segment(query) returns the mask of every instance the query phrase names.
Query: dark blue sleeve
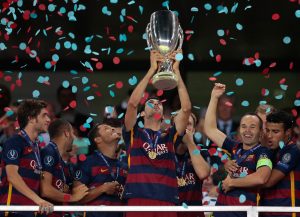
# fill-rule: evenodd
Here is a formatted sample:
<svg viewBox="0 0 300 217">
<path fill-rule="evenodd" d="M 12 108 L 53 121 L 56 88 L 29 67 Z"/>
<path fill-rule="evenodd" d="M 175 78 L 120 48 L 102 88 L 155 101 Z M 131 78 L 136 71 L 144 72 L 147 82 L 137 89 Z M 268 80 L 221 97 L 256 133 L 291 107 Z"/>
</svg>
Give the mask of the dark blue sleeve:
<svg viewBox="0 0 300 217">
<path fill-rule="evenodd" d="M 231 155 L 233 154 L 232 151 L 235 145 L 239 143 L 238 142 L 229 138 L 230 137 L 226 137 L 226 138 L 223 143 L 222 148 L 223 149 L 227 150 Z"/>
<path fill-rule="evenodd" d="M 274 169 L 280 170 L 282 172 L 287 175 L 288 174 L 293 170 L 294 170 L 296 166 L 299 162 L 299 158 L 300 154 L 299 149 L 295 146 L 297 145 L 291 145 L 293 146 L 285 150 L 284 151 L 281 155 L 281 157 L 279 161 L 278 161 L 276 165 L 274 165 Z"/>
<path fill-rule="evenodd" d="M 54 173 L 56 165 L 57 165 L 58 161 L 58 157 L 55 151 L 47 146 L 41 150 L 41 156 L 43 171 L 46 171 L 52 174 Z"/>
<path fill-rule="evenodd" d="M 25 147 L 25 144 L 20 137 L 15 136 L 5 142 L 4 145 L 2 155 L 3 161 L 4 161 L 6 165 L 16 165 L 18 166 L 22 157 L 22 154 Z"/>
<path fill-rule="evenodd" d="M 91 178 L 91 173 L 92 165 L 90 165 L 88 164 L 88 160 L 86 160 L 78 165 L 77 170 L 75 172 L 74 176 L 74 180 L 78 181 L 84 184 L 89 185 L 92 177 Z"/>
</svg>

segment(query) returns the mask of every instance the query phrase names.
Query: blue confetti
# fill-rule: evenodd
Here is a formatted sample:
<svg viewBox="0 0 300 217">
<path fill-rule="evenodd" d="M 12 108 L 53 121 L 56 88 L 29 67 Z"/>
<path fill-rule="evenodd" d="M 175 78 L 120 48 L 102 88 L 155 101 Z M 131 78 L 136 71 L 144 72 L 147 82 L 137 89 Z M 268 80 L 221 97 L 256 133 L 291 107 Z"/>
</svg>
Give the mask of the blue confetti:
<svg viewBox="0 0 300 217">
<path fill-rule="evenodd" d="M 137 83 L 137 79 L 136 76 L 134 76 L 128 80 L 128 83 L 132 86 L 136 84 Z"/>
<path fill-rule="evenodd" d="M 239 202 L 242 203 L 244 203 L 246 200 L 246 196 L 243 194 L 241 194 L 239 198 Z"/>
<path fill-rule="evenodd" d="M 65 88 L 68 88 L 70 84 L 69 81 L 66 80 L 62 82 L 62 86 Z"/>
<path fill-rule="evenodd" d="M 211 4 L 207 3 L 204 5 L 204 8 L 209 11 L 209 10 L 213 9 L 212 8 Z"/>
<path fill-rule="evenodd" d="M 182 205 L 185 209 L 188 209 L 188 205 L 187 204 L 183 202 Z"/>
<path fill-rule="evenodd" d="M 38 90 L 34 90 L 32 93 L 33 98 L 38 98 L 40 96 L 40 92 Z"/>
<path fill-rule="evenodd" d="M 237 29 L 241 31 L 243 28 L 243 26 L 239 23 L 237 23 L 236 26 Z"/>
<path fill-rule="evenodd" d="M 245 101 L 242 101 L 241 105 L 245 107 L 248 107 L 249 106 L 249 102 L 247 100 L 243 100 Z"/>
<path fill-rule="evenodd" d="M 200 150 L 196 149 L 194 150 L 193 150 L 192 154 L 195 155 L 200 155 Z"/>
<path fill-rule="evenodd" d="M 224 36 L 225 33 L 223 29 L 219 29 L 218 31 L 217 29 L 217 35 L 221 37 Z"/>
<path fill-rule="evenodd" d="M 298 18 L 300 18 L 300 10 L 296 10 L 295 12 L 295 16 Z"/>
<path fill-rule="evenodd" d="M 76 86 L 72 86 L 72 93 L 77 93 L 77 87 Z"/>
<path fill-rule="evenodd" d="M 183 54 L 182 53 L 178 53 L 175 55 L 175 59 L 178 61 L 181 61 L 183 58 Z"/>
<path fill-rule="evenodd" d="M 89 80 L 87 77 L 82 77 L 82 84 L 87 84 Z"/>
<path fill-rule="evenodd" d="M 285 145 L 286 144 L 282 141 L 280 141 L 279 144 L 280 149 L 282 149 Z"/>
<path fill-rule="evenodd" d="M 142 121 L 140 121 L 139 120 L 138 125 L 140 128 L 144 128 L 144 125 Z"/>
<path fill-rule="evenodd" d="M 95 97 L 93 96 L 88 96 L 87 99 L 88 101 L 93 100 L 94 100 Z"/>
<path fill-rule="evenodd" d="M 299 105 L 300 107 L 300 100 L 295 100 L 294 103 L 294 105 L 298 107 Z"/>
<path fill-rule="evenodd" d="M 283 39 L 283 43 L 285 44 L 289 44 L 291 42 L 291 38 L 289 36 L 285 36 Z"/>
<path fill-rule="evenodd" d="M 243 79 L 239 78 L 237 79 L 236 80 L 236 85 L 238 86 L 242 86 L 244 83 Z"/>
</svg>

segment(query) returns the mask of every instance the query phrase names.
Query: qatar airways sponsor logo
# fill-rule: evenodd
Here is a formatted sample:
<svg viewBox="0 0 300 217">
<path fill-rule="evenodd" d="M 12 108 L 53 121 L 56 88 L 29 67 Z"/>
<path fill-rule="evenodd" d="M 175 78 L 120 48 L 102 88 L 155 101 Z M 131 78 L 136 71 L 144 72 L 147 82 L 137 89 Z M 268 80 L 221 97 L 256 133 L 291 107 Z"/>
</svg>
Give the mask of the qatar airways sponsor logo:
<svg viewBox="0 0 300 217">
<path fill-rule="evenodd" d="M 157 145 L 153 150 L 151 147 L 149 143 L 145 142 L 143 145 L 144 150 L 147 152 L 151 151 L 152 150 L 158 155 L 162 155 L 168 153 L 168 149 L 166 145 L 164 144 L 157 144 Z"/>
<path fill-rule="evenodd" d="M 195 175 L 196 174 L 191 173 L 187 173 L 184 178 L 186 183 L 186 185 L 195 185 L 196 184 Z"/>
</svg>

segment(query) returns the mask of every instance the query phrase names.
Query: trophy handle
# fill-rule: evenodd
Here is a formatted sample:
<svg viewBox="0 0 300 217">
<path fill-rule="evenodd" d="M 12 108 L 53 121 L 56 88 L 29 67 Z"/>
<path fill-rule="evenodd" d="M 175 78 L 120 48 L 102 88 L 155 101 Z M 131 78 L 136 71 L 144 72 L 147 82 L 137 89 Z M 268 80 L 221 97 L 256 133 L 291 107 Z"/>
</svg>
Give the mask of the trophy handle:
<svg viewBox="0 0 300 217">
<path fill-rule="evenodd" d="M 183 42 L 184 38 L 183 30 L 182 29 L 180 25 L 179 26 L 178 28 L 179 32 L 179 41 L 178 46 L 176 50 L 179 49 L 183 48 L 182 47 Z"/>
<path fill-rule="evenodd" d="M 148 48 L 151 50 L 152 50 L 152 46 L 150 41 L 152 41 L 151 38 L 151 33 L 150 35 L 151 29 L 150 28 L 150 24 L 149 22 L 146 28 L 146 32 L 147 38 L 146 39 Z"/>
</svg>

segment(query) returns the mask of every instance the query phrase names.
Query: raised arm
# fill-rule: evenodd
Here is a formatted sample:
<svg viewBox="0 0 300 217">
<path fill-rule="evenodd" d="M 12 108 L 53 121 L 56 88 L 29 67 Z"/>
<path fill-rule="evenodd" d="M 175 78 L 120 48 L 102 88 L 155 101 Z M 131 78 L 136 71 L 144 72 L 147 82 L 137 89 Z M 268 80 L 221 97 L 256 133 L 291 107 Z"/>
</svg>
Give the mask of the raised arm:
<svg viewBox="0 0 300 217">
<path fill-rule="evenodd" d="M 226 86 L 224 84 L 216 83 L 211 93 L 211 97 L 207 110 L 205 117 L 204 126 L 204 131 L 207 136 L 216 144 L 220 147 L 222 147 L 223 143 L 226 138 L 226 135 L 221 131 L 217 128 L 217 117 L 216 119 L 217 106 L 219 98 L 225 91 Z"/>
<path fill-rule="evenodd" d="M 176 128 L 177 132 L 180 134 L 184 133 L 185 130 L 188 123 L 189 117 L 191 113 L 191 103 L 188 92 L 180 74 L 179 65 L 180 61 L 176 60 L 175 56 L 176 56 L 177 53 L 181 53 L 182 51 L 180 50 L 175 52 L 171 55 L 171 59 L 174 61 L 173 68 L 174 71 L 177 76 L 178 80 L 178 84 L 177 86 L 179 98 L 181 106 L 181 108 L 175 118 L 174 121 Z"/>
<path fill-rule="evenodd" d="M 210 173 L 210 167 L 208 163 L 206 162 L 200 153 L 197 153 L 198 151 L 196 144 L 194 143 L 193 136 L 193 132 L 187 130 L 186 133 L 183 138 L 183 141 L 186 145 L 188 149 L 191 159 L 193 167 L 196 173 L 200 180 L 202 180 L 208 177 Z"/>
<path fill-rule="evenodd" d="M 163 61 L 163 56 L 157 51 L 153 50 L 150 54 L 150 60 L 151 64 L 150 68 L 147 73 L 142 80 L 141 80 L 132 93 L 129 99 L 127 108 L 125 116 L 125 123 L 126 131 L 127 131 L 131 130 L 134 126 L 136 122 L 137 118 L 137 114 L 138 106 L 146 88 L 154 73 L 157 71 L 158 63 L 159 62 Z"/>
</svg>

